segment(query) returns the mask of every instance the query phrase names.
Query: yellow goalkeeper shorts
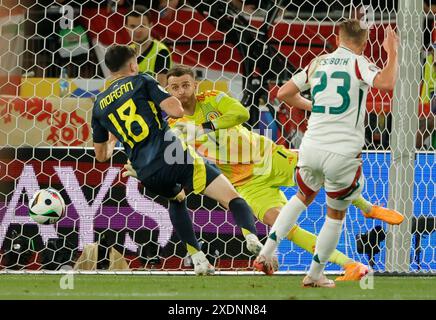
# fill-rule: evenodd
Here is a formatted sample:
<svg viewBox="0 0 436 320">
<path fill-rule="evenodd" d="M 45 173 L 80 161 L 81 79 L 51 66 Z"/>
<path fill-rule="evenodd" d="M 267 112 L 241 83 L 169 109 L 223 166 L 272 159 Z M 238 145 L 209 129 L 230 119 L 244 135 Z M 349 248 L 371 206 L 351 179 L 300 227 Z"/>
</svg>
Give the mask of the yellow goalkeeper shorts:
<svg viewBox="0 0 436 320">
<path fill-rule="evenodd" d="M 242 185 L 236 187 L 237 190 L 244 199 L 248 202 L 257 218 L 262 222 L 266 212 L 270 209 L 276 207 L 282 207 L 287 203 L 287 199 L 284 194 L 280 189 L 280 187 L 289 187 L 295 185 L 293 177 L 298 158 L 298 154 L 282 146 L 277 146 L 272 153 L 272 158 L 271 167 L 266 174 L 254 175 L 250 178 Z"/>
</svg>

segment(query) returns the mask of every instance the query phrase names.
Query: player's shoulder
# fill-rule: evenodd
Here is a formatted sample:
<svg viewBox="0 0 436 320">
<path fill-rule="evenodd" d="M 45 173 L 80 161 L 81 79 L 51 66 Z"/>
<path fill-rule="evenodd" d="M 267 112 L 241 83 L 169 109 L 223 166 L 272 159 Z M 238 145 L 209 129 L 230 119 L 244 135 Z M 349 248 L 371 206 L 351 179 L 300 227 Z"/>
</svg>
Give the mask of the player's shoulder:
<svg viewBox="0 0 436 320">
<path fill-rule="evenodd" d="M 202 92 L 201 92 L 196 95 L 198 101 L 199 100 L 204 100 L 204 99 L 217 96 L 220 92 L 221 91 L 213 90 L 207 90 Z"/>
<path fill-rule="evenodd" d="M 134 79 L 133 82 L 136 86 L 141 86 L 145 85 L 146 86 L 156 84 L 154 85 L 159 85 L 159 84 L 155 78 L 149 74 L 145 72 L 142 73 L 142 72 L 132 78 Z"/>
<path fill-rule="evenodd" d="M 331 57 L 331 53 L 324 53 L 326 54 L 322 54 L 318 56 L 317 56 L 310 61 L 309 65 L 313 64 L 314 63 L 323 59 L 327 59 L 327 58 Z"/>
<path fill-rule="evenodd" d="M 318 66 L 320 61 L 324 59 L 328 58 L 329 54 L 323 54 L 313 58 L 305 67 L 299 70 L 294 74 L 294 79 L 296 79 L 295 77 L 300 76 L 303 74 L 305 74 L 306 79 L 308 79 L 310 74 L 313 74 L 313 72 L 317 67 Z"/>
<path fill-rule="evenodd" d="M 371 64 L 371 65 L 375 63 L 369 59 L 369 58 L 362 54 L 363 55 L 356 55 L 356 59 L 358 63 Z"/>
<path fill-rule="evenodd" d="M 217 95 L 221 93 L 221 91 L 215 90 L 205 90 L 207 91 L 200 92 L 197 96 L 197 97 L 202 98 L 216 97 Z"/>
<path fill-rule="evenodd" d="M 110 87 L 109 87 L 99 93 L 95 98 L 94 103 L 93 101 L 92 114 L 93 118 L 99 118 L 104 114 L 103 110 L 105 110 L 108 105 L 108 101 L 110 100 L 110 96 L 111 92 Z"/>
<path fill-rule="evenodd" d="M 204 101 L 211 102 L 219 102 L 224 96 L 228 96 L 227 95 L 225 92 L 216 90 L 206 90 L 196 95 L 196 98 L 198 102 L 206 102 Z"/>
<path fill-rule="evenodd" d="M 338 66 L 346 66 L 353 67 L 355 60 L 360 56 L 352 51 L 352 50 L 342 46 L 339 46 L 336 50 L 330 53 L 321 56 L 320 60 L 319 60 L 321 65 L 326 65 L 327 67 L 331 67 L 335 68 Z"/>
<path fill-rule="evenodd" d="M 141 81 L 150 82 L 155 82 L 156 80 L 149 74 L 145 72 L 140 72 L 142 73 L 137 74 L 139 75 L 133 76 L 137 79 Z"/>
<path fill-rule="evenodd" d="M 330 59 L 330 58 L 334 57 L 334 52 L 330 53 L 327 53 L 319 55 L 315 57 L 309 62 L 308 66 L 315 64 L 322 60 L 326 59 Z"/>
<path fill-rule="evenodd" d="M 306 66 L 302 71 L 306 73 L 307 74 L 312 73 L 308 71 L 311 70 L 312 70 L 318 66 L 321 60 L 328 59 L 330 55 L 330 54 L 326 53 L 328 54 L 322 54 L 313 58 Z"/>
<path fill-rule="evenodd" d="M 104 100 L 112 90 L 111 85 L 111 83 L 109 83 L 109 85 L 102 91 L 97 94 L 94 101 L 93 107 L 95 108 L 99 105 L 103 98 Z"/>
</svg>

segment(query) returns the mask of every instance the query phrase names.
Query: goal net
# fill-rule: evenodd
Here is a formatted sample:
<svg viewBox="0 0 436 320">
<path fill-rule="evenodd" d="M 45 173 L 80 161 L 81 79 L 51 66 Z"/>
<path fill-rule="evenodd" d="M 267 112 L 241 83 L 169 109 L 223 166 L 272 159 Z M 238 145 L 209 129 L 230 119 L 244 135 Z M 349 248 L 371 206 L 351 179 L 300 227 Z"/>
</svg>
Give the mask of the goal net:
<svg viewBox="0 0 436 320">
<path fill-rule="evenodd" d="M 172 228 L 165 199 L 148 193 L 135 178 L 122 178 L 120 172 L 127 160 L 120 147 L 109 163 L 97 163 L 94 158 L 90 124 L 93 101 L 105 86 L 108 72 L 103 59 L 106 48 L 115 43 L 131 44 L 133 32 L 125 22 L 133 1 L 42 1 L 11 0 L 0 5 L 0 270 L 56 270 L 82 262 L 85 270 L 148 270 L 171 271 L 192 270 L 191 261 Z M 434 90 L 436 75 L 434 67 L 434 7 L 385 1 L 272 1 L 153 1 L 147 6 L 151 37 L 169 48 L 172 64 L 183 64 L 192 67 L 199 82 L 199 92 L 212 89 L 223 91 L 240 100 L 251 111 L 247 127 L 266 134 L 277 143 L 297 150 L 307 126 L 308 114 L 278 102 L 277 91 L 294 73 L 304 67 L 316 56 L 336 50 L 336 26 L 342 18 L 356 17 L 369 27 L 369 42 L 364 54 L 381 68 L 387 60 L 382 44 L 387 25 L 396 26 L 401 38 L 400 80 L 394 94 L 372 90 L 368 93 L 363 169 L 367 181 L 362 195 L 373 203 L 388 205 L 404 213 L 407 221 L 400 227 L 391 227 L 377 220 L 366 219 L 356 208 L 350 206 L 338 249 L 354 260 L 369 264 L 377 271 L 432 271 L 436 269 L 435 249 L 436 181 L 435 153 L 436 145 Z M 192 194 L 187 198 L 196 234 L 211 262 L 220 270 L 250 270 L 254 258 L 245 248 L 244 239 L 230 214 L 212 200 Z M 67 205 L 66 215 L 55 225 L 38 225 L 28 215 L 28 199 L 39 189 L 48 187 L 59 189 Z M 281 272 L 306 272 L 313 255 L 285 239 L 277 250 Z M 301 227 L 315 234 L 319 233 L 326 214 L 325 195 L 322 191 L 298 222 Z M 263 239 L 268 231 L 267 225 L 257 221 L 258 232 Z M 288 199 L 297 191 L 295 187 L 282 187 Z M 339 271 L 341 267 L 331 263 L 326 270 Z"/>
</svg>

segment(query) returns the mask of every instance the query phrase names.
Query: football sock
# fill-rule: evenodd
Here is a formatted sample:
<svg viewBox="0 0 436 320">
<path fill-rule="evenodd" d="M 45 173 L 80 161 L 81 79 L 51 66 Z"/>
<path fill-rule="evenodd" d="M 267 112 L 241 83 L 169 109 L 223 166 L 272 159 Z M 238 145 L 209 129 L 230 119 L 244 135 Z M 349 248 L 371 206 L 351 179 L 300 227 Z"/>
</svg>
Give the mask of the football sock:
<svg viewBox="0 0 436 320">
<path fill-rule="evenodd" d="M 199 252 L 200 250 L 188 244 L 186 244 L 186 248 L 189 256 L 191 256 Z"/>
<path fill-rule="evenodd" d="M 296 224 L 288 234 L 287 238 L 294 243 L 305 250 L 313 254 L 315 250 L 315 247 L 317 239 L 316 235 L 302 228 L 297 225 Z M 342 268 L 346 264 L 353 261 L 353 260 L 341 252 L 335 249 L 335 250 L 328 260 L 328 261 L 341 266 Z"/>
<path fill-rule="evenodd" d="M 343 253 L 336 249 L 335 249 L 328 260 L 330 262 L 338 265 L 344 268 L 345 265 L 351 262 L 354 262 L 354 260 Z"/>
<path fill-rule="evenodd" d="M 294 225 L 291 230 L 287 235 L 287 239 L 291 241 L 300 247 L 309 252 L 313 254 L 315 248 L 316 240 L 317 239 L 316 235 L 309 232 L 301 228 L 297 225 Z"/>
<path fill-rule="evenodd" d="M 270 258 L 274 253 L 276 248 L 281 240 L 287 236 L 291 228 L 296 222 L 301 213 L 308 207 L 304 204 L 295 194 L 281 210 L 280 213 L 271 229 L 267 240 L 260 254 Z"/>
<path fill-rule="evenodd" d="M 229 208 L 233 215 L 235 222 L 241 229 L 244 236 L 251 233 L 256 235 L 257 233 L 255 225 L 254 215 L 251 208 L 244 199 L 238 197 L 233 199 L 229 203 Z"/>
<path fill-rule="evenodd" d="M 196 238 L 195 233 L 193 229 L 193 225 L 186 204 L 186 199 L 181 202 L 174 200 L 169 201 L 169 212 L 170 218 L 175 230 L 177 235 L 181 241 L 185 244 L 190 255 L 194 254 L 200 250 L 200 246 Z"/>
<path fill-rule="evenodd" d="M 316 244 L 315 252 L 309 271 L 308 275 L 315 281 L 319 280 L 324 270 L 325 264 L 330 256 L 331 256 L 337 245 L 341 234 L 343 222 L 345 220 L 339 220 L 333 219 L 327 216 L 323 226 L 319 234 Z"/>
<path fill-rule="evenodd" d="M 370 213 L 370 212 L 372 208 L 372 204 L 360 195 L 356 200 L 352 201 L 352 204 L 366 213 Z"/>
</svg>

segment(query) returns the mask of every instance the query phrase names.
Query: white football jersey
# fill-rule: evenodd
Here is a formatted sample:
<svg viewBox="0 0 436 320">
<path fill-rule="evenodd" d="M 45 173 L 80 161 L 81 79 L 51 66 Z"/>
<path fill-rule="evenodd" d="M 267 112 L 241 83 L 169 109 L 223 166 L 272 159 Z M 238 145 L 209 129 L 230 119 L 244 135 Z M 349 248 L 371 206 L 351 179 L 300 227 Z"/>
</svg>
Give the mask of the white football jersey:
<svg viewBox="0 0 436 320">
<path fill-rule="evenodd" d="M 373 85 L 373 81 L 380 69 L 363 56 L 355 54 L 349 49 L 342 46 L 333 52 L 316 58 L 302 71 L 293 76 L 292 80 L 301 91 L 305 91 L 310 88 L 311 92 L 313 107 L 308 123 L 308 128 L 303 139 L 303 144 L 309 144 L 319 149 L 354 157 L 360 153 L 364 144 L 364 124 L 367 94 L 369 87 Z"/>
</svg>

